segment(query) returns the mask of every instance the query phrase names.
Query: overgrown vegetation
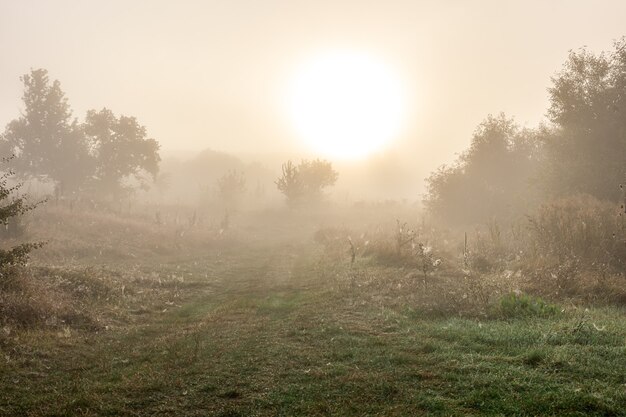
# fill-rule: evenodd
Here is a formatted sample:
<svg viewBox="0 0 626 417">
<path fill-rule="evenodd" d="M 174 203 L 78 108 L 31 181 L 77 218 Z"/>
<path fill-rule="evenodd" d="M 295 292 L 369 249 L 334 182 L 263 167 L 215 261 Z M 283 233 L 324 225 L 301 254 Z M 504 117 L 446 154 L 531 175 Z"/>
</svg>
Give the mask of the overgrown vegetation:
<svg viewBox="0 0 626 417">
<path fill-rule="evenodd" d="M 551 317 L 557 315 L 560 311 L 559 307 L 553 304 L 547 302 L 540 298 L 521 293 L 511 293 L 502 297 L 498 306 L 496 312 L 507 318 L 532 317 Z"/>
<path fill-rule="evenodd" d="M 288 204 L 292 206 L 301 206 L 318 202 L 320 201 L 323 195 L 322 193 L 324 188 L 334 185 L 338 178 L 338 173 L 332 168 L 332 164 L 328 161 L 316 159 L 312 161 L 304 160 L 298 165 L 294 165 L 291 160 L 282 165 L 282 175 L 275 181 L 278 190 L 286 196 Z"/>
<path fill-rule="evenodd" d="M 477 129 L 468 148 L 452 166 L 443 166 L 427 179 L 426 205 L 432 213 L 448 224 L 467 225 L 485 223 L 494 217 L 507 224 L 537 208 L 541 203 L 578 194 L 588 194 L 602 201 L 618 202 L 622 196 L 618 187 L 626 180 L 626 170 L 623 157 L 626 147 L 626 70 L 626 39 L 620 39 L 610 53 L 595 55 L 583 49 L 571 52 L 561 71 L 553 79 L 553 86 L 549 88 L 550 98 L 549 116 L 551 124 L 533 129 L 522 129 L 511 119 L 502 114 L 497 117 L 489 116 Z"/>
<path fill-rule="evenodd" d="M 171 246 L 156 256 L 113 258 L 106 267 L 85 267 L 99 251 L 96 247 L 76 258 L 77 266 L 41 267 L 36 262 L 41 255 L 46 263 L 63 262 L 61 255 L 38 253 L 20 311 L 3 322 L 0 338 L 0 415 L 66 415 L 77 414 L 294 415 L 412 414 L 555 414 L 622 415 L 626 399 L 619 387 L 626 383 L 623 341 L 626 336 L 622 308 L 579 307 L 568 302 L 559 304 L 506 287 L 506 273 L 493 283 L 500 293 L 483 306 L 476 285 L 487 287 L 489 277 L 457 274 L 436 235 L 425 225 L 411 229 L 446 259 L 440 269 L 428 273 L 425 284 L 419 265 L 380 263 L 375 254 L 378 239 L 384 238 L 394 253 L 397 222 L 391 221 L 377 233 L 355 234 L 347 229 L 328 228 L 318 233 L 318 240 L 343 251 L 338 255 L 318 250 L 308 242 L 294 239 L 316 223 L 304 224 L 300 217 L 280 214 L 290 239 L 252 240 L 246 235 L 230 244 L 211 244 L 207 233 L 198 247 L 186 239 L 181 249 Z M 132 251 L 164 241 L 158 225 L 134 221 L 111 218 L 101 219 L 112 232 L 144 235 Z M 274 228 L 256 215 L 234 227 L 242 232 L 251 226 Z M 349 232 L 359 254 L 352 264 L 345 234 Z M 406 260 L 419 254 L 403 245 Z M 75 233 L 69 229 L 57 235 L 67 239 Z"/>
<path fill-rule="evenodd" d="M 443 166 L 429 176 L 427 180 L 427 196 L 425 202 L 429 211 L 450 225 L 468 225 L 474 223 L 486 223 L 495 216 L 508 221 L 514 219 L 536 206 L 538 197 L 537 192 L 531 187 L 540 164 L 541 133 L 519 128 L 514 121 L 501 114 L 497 117 L 489 116 L 475 131 L 469 149 L 462 154 L 452 166 Z"/>
<path fill-rule="evenodd" d="M 584 51 L 572 53 L 550 92 L 552 125 L 533 130 L 521 128 L 506 116 L 488 117 L 475 132 L 469 149 L 450 167 L 443 167 L 429 177 L 425 212 L 410 204 L 319 204 L 339 176 L 328 160 L 286 162 L 275 184 L 292 208 L 243 209 L 241 202 L 258 167 L 242 164 L 225 170 L 224 155 L 208 151 L 189 164 L 193 179 L 217 172 L 199 205 L 130 202 L 122 208 L 121 194 L 127 197 L 131 179 L 137 184 L 159 173 L 158 145 L 133 117 L 116 116 L 107 109 L 89 112 L 83 124 L 73 118 L 58 81 L 50 84 L 44 69 L 23 76 L 25 115 L 10 123 L 1 140 L 6 150 L 16 151 L 21 177 L 53 181 L 59 198 L 69 192 L 96 192 L 120 205 L 115 209 L 91 199 L 63 200 L 34 211 L 10 180 L 10 171 L 0 177 L 0 224 L 24 215 L 20 233 L 5 233 L 0 255 L 0 415 L 458 415 L 626 415 L 626 360 L 624 356 L 626 292 L 626 236 L 624 226 L 626 195 L 613 196 L 624 170 L 622 158 L 626 149 L 623 108 L 625 44 L 622 39 L 611 54 L 594 56 Z M 63 153 L 78 165 L 58 165 Z M 29 256 L 43 239 L 50 243 Z"/>
<path fill-rule="evenodd" d="M 13 173 L 10 171 L 6 171 L 0 175 L 0 225 L 5 227 L 8 231 L 9 224 L 17 222 L 20 216 L 35 208 L 38 204 L 29 204 L 26 200 L 24 196 L 17 195 L 21 187 L 20 183 L 13 185 L 9 185 L 9 180 Z M 0 247 L 0 291 L 9 279 L 11 275 L 15 273 L 11 268 L 17 266 L 22 266 L 27 262 L 29 253 L 34 249 L 41 247 L 42 243 L 21 243 L 11 247 Z M 5 165 L 10 159 L 10 158 L 1 160 Z"/>
</svg>

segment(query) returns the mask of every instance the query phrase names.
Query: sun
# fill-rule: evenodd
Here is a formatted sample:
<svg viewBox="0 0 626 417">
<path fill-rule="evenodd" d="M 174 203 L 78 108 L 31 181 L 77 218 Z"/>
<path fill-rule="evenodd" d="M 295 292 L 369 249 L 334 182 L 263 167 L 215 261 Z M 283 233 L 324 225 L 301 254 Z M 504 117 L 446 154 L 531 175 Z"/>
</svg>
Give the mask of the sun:
<svg viewBox="0 0 626 417">
<path fill-rule="evenodd" d="M 403 122 L 405 107 L 402 84 L 398 76 L 380 60 L 366 54 L 352 51 L 334 51 L 316 55 L 302 64 L 291 81 L 289 88 L 287 105 L 291 121 L 299 137 L 314 151 L 328 157 L 351 159 L 361 158 L 385 147 L 399 132 Z"/>
</svg>

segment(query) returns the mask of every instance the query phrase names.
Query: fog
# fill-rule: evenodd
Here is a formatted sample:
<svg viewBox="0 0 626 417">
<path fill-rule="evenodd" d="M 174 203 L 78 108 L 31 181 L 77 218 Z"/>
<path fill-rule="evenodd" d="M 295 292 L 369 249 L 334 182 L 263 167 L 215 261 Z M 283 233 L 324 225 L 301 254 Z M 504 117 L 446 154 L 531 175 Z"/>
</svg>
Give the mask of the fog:
<svg viewBox="0 0 626 417">
<path fill-rule="evenodd" d="M 145 416 L 580 415 L 625 415 L 626 257 L 626 3 L 619 1 L 310 1 L 0 1 L 0 321 L 0 416 L 121 415 Z"/>
<path fill-rule="evenodd" d="M 448 163 L 468 145 L 474 129 L 486 115 L 503 111 L 525 125 L 534 126 L 543 119 L 548 100 L 546 91 L 550 78 L 565 60 L 568 50 L 585 46 L 596 52 L 610 48 L 611 41 L 622 36 L 626 6 L 621 1 L 603 2 L 600 8 L 583 1 L 478 2 L 434 1 L 353 2 L 247 1 L 214 2 L 114 1 L 99 3 L 75 1 L 46 2 L 34 1 L 7 2 L 0 4 L 0 48 L 2 55 L 0 86 L 0 124 L 4 125 L 15 117 L 21 92 L 19 77 L 31 68 L 47 68 L 53 79 L 59 79 L 77 117 L 82 117 L 87 109 L 107 106 L 118 113 L 134 115 L 160 143 L 163 155 L 208 149 L 231 153 L 283 154 L 293 159 L 318 156 L 308 148 L 294 130 L 282 104 L 285 86 L 299 64 L 317 51 L 338 48 L 365 50 L 386 63 L 398 75 L 408 95 L 409 116 L 398 133 L 375 159 L 388 154 L 398 158 L 401 166 L 416 176 L 423 176 L 443 163 Z M 399 186 L 396 197 L 414 198 L 416 187 Z"/>
</svg>

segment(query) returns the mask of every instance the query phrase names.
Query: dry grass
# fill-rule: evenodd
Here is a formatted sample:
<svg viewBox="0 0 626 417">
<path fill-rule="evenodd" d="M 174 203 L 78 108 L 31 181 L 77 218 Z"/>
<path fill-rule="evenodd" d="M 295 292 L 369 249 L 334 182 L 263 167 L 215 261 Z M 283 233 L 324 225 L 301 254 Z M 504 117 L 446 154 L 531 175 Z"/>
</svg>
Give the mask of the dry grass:
<svg viewBox="0 0 626 417">
<path fill-rule="evenodd" d="M 438 415 L 482 414 L 621 414 L 624 395 L 614 390 L 623 383 L 623 311 L 591 308 L 587 314 L 580 305 L 605 304 L 610 285 L 618 285 L 619 275 L 576 277 L 577 292 L 556 292 L 569 274 L 542 284 L 540 274 L 553 272 L 546 258 L 519 256 L 522 237 L 510 244 L 510 231 L 470 233 L 466 254 L 462 234 L 437 231 L 418 223 L 406 226 L 415 232 L 414 241 L 398 248 L 396 220 L 376 223 L 369 217 L 351 217 L 339 212 L 333 226 L 327 213 L 265 212 L 255 215 L 235 214 L 227 232 L 202 223 L 172 242 L 176 224 L 156 224 L 148 217 L 115 215 L 103 212 L 73 213 L 68 208 L 52 207 L 46 214 L 50 224 L 36 218 L 27 224 L 56 238 L 38 253 L 30 266 L 2 282 L 0 338 L 0 415 L 153 415 L 157 414 L 200 415 L 377 415 L 427 413 Z M 442 261 L 435 269 L 423 270 L 424 246 L 436 258 Z M 576 298 L 581 291 L 598 294 L 593 298 Z M 475 260 L 483 258 L 490 261 L 486 267 Z M 353 263 L 350 241 L 357 252 Z"/>
<path fill-rule="evenodd" d="M 469 288 L 463 275 L 430 274 L 424 284 L 421 274 L 403 266 L 383 266 L 372 257 L 359 256 L 352 265 L 348 256 L 330 259 L 310 238 L 308 244 L 280 243 L 212 249 L 201 258 L 171 258 L 173 262 L 140 266 L 128 273 L 90 270 L 90 279 L 77 272 L 57 279 L 55 287 L 67 294 L 75 294 L 101 313 L 101 322 L 109 323 L 109 330 L 100 331 L 62 326 L 55 329 L 12 330 L 1 352 L 9 358 L 0 363 L 0 415 L 214 415 L 219 416 L 268 415 L 437 415 L 500 414 L 555 415 L 559 414 L 618 415 L 625 397 L 613 388 L 624 382 L 623 338 L 626 333 L 619 311 L 592 311 L 582 319 L 575 310 L 557 318 L 483 316 L 470 293 L 464 299 L 462 291 Z M 53 279 L 58 269 L 40 271 L 46 280 Z M 120 285 L 127 285 L 122 297 Z"/>
</svg>

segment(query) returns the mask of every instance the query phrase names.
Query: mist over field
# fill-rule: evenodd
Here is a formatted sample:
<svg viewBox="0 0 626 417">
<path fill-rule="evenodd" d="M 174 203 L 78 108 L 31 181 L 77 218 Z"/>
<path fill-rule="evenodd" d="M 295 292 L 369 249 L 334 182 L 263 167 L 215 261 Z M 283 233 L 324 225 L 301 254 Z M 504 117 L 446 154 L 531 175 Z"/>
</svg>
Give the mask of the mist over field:
<svg viewBox="0 0 626 417">
<path fill-rule="evenodd" d="M 0 416 L 133 416 L 592 415 L 626 415 L 626 40 L 623 25 L 626 6 L 614 0 L 595 5 L 583 1 L 370 2 L 342 1 L 120 2 L 38 1 L 0 2 L 0 233 Z"/>
</svg>

